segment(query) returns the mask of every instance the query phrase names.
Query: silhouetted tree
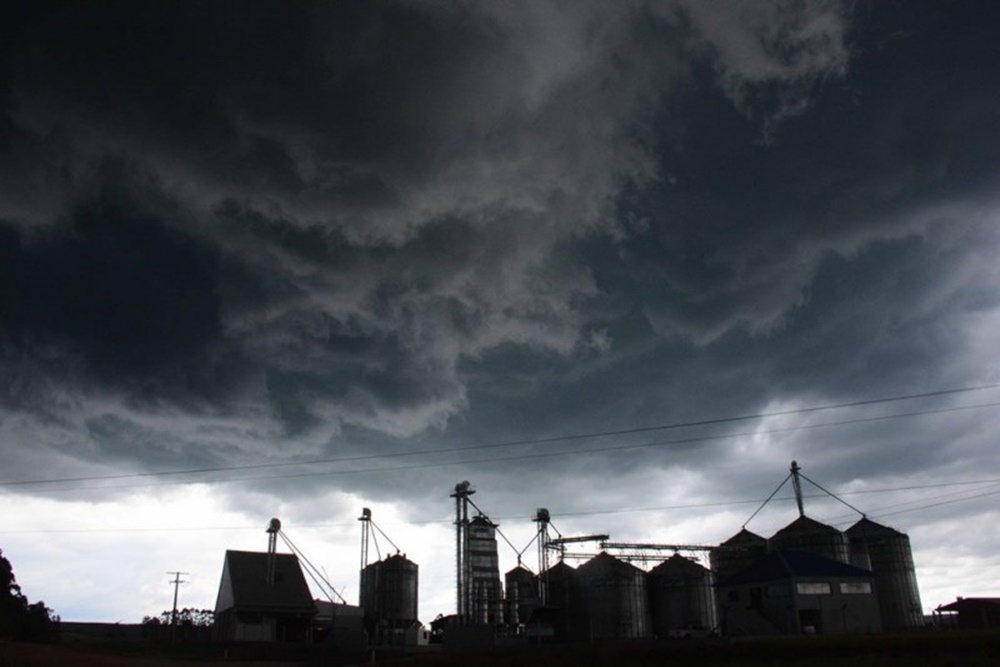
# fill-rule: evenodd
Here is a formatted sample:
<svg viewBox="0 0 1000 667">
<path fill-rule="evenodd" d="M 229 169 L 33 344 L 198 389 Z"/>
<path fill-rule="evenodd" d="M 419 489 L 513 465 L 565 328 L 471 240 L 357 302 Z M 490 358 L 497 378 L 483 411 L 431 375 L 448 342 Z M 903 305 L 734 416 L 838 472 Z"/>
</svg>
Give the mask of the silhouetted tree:
<svg viewBox="0 0 1000 667">
<path fill-rule="evenodd" d="M 0 638 L 24 641 L 51 641 L 57 638 L 59 617 L 54 615 L 51 610 L 41 601 L 31 604 L 23 593 L 15 578 L 12 566 L 0 549 Z"/>
<path fill-rule="evenodd" d="M 210 609 L 203 609 L 185 608 L 177 611 L 177 624 L 180 626 L 195 626 L 204 627 L 211 626 L 214 622 L 214 612 Z M 166 609 L 158 616 L 143 616 L 142 623 L 148 625 L 161 625 L 170 626 L 172 618 L 172 611 Z"/>
</svg>

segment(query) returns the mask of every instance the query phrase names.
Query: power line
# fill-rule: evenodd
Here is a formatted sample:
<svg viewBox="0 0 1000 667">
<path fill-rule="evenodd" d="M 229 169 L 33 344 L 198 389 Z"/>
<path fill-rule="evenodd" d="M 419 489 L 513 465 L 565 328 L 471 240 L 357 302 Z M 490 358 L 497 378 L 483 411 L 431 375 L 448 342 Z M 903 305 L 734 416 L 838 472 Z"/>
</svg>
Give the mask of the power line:
<svg viewBox="0 0 1000 667">
<path fill-rule="evenodd" d="M 63 529 L 0 530 L 0 534 L 61 534 L 84 533 L 130 533 L 259 530 L 259 525 L 238 526 L 170 527 Z M 760 503 L 762 498 L 680 504 L 665 506 L 627 507 L 592 510 L 558 512 L 560 517 L 594 516 L 608 514 L 697 509 Z M 960 486 L 984 486 L 1000 484 L 1000 478 L 992 479 L 945 482 L 840 492 L 836 495 L 849 495 L 883 493 Z M 298 524 L 298 529 L 321 528 L 353 528 L 357 523 Z M 883 511 L 921 501 L 909 501 L 877 508 L 868 513 L 873 516 L 888 516 Z M 453 518 L 405 522 L 412 525 L 452 524 Z M 525 516 L 493 516 L 493 521 L 502 522 L 525 520 Z M 805 494 L 804 498 L 826 498 L 827 494 Z M 794 496 L 779 496 L 772 499 L 778 501 L 794 500 Z M 953 497 L 956 492 L 933 497 L 936 500 Z M 977 495 L 958 499 L 954 502 L 981 497 Z M 833 524 L 843 523 L 840 519 L 827 522 Z"/>
<path fill-rule="evenodd" d="M 919 511 L 941 506 L 948 505 L 1000 494 L 1000 489 L 988 492 L 963 498 L 949 500 L 927 504 L 922 506 L 875 515 L 879 518 L 915 511 Z"/>
<path fill-rule="evenodd" d="M 419 469 L 506 462 L 593 453 L 603 453 L 702 442 L 707 442 L 738 438 L 882 421 L 902 418 L 954 412 L 1000 406 L 1000 402 L 988 403 L 926 410 L 787 427 L 773 429 L 665 440 L 643 443 L 594 447 L 564 451 L 546 452 L 457 461 L 433 462 L 381 467 L 254 476 L 163 482 L 155 484 L 139 484 L 104 486 L 84 486 L 47 489 L 48 492 L 82 491 L 97 490 L 104 491 L 137 488 L 153 488 L 176 485 L 278 480 L 374 473 L 400 472 Z M 403 455 L 375 454 L 358 457 L 348 457 L 317 462 L 340 462 L 366 459 L 389 458 Z M 455 451 L 475 450 L 509 445 L 490 445 L 434 450 L 427 452 L 444 453 Z M 117 478 L 154 476 L 164 473 L 142 473 L 133 475 L 112 476 Z M 217 470 L 236 471 L 247 469 L 241 465 Z M 304 462 L 268 465 L 272 467 L 307 464 Z M 18 484 L 43 484 L 59 480 L 24 482 Z M 105 481 L 104 477 L 78 478 L 93 481 Z"/>
<path fill-rule="evenodd" d="M 947 502 L 960 502 L 981 497 L 985 495 L 992 495 L 994 491 L 988 491 L 984 494 L 980 493 L 988 489 L 996 489 L 996 484 L 981 485 L 976 489 L 969 489 L 951 492 L 930 497 L 923 497 L 875 508 L 865 514 L 882 517 L 928 508 Z M 838 525 L 855 516 L 854 515 L 839 516 L 835 519 L 827 522 L 833 525 Z M 928 500 L 934 501 L 931 505 L 927 504 Z M 970 493 L 975 493 L 975 495 L 966 495 Z"/>
<path fill-rule="evenodd" d="M 478 445 L 439 448 L 382 454 L 373 454 L 289 462 L 279 462 L 150 472 L 27 480 L 14 480 L 0 481 L 0 486 L 19 486 L 88 481 L 107 481 L 111 480 L 262 469 L 368 460 L 382 458 L 415 456 L 570 441 L 712 425 L 716 425 L 776 417 L 866 406 L 979 391 L 1000 388 L 1000 383 L 969 387 L 949 389 L 787 410 L 673 423 L 609 431 L 581 433 L 550 437 L 515 440 Z M 963 406 L 907 413 L 897 416 L 905 416 L 1000 405 L 1000 402 L 975 406 Z M 890 416 L 869 419 L 894 418 Z M 854 423 L 850 420 L 836 423 Z"/>
</svg>

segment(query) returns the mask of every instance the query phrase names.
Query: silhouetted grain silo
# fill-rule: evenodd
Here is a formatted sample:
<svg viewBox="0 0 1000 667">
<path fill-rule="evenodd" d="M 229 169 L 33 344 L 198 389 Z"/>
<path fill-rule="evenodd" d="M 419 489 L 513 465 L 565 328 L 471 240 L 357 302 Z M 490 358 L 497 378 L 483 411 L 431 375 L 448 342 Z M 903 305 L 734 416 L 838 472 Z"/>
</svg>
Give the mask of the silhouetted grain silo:
<svg viewBox="0 0 1000 667">
<path fill-rule="evenodd" d="M 360 599 L 364 612 L 365 623 L 370 639 L 373 643 L 382 643 L 387 640 L 383 635 L 389 630 L 398 630 L 408 628 L 418 621 L 418 566 L 404 556 L 398 554 L 370 564 L 362 570 L 361 581 L 362 589 Z"/>
<path fill-rule="evenodd" d="M 687 628 L 698 627 L 711 632 L 717 625 L 717 614 L 712 572 L 689 558 L 677 554 L 655 567 L 648 573 L 646 581 L 653 633 L 660 638 L 668 637 Z"/>
<path fill-rule="evenodd" d="M 605 553 L 601 553 L 577 568 L 577 587 L 584 625 L 578 630 L 589 640 L 602 639 L 636 639 L 650 636 L 650 624 L 645 572 Z"/>
<path fill-rule="evenodd" d="M 506 616 L 507 625 L 515 626 L 527 623 L 532 613 L 541 603 L 538 593 L 537 579 L 533 573 L 521 565 L 519 565 L 505 574 Z"/>
<path fill-rule="evenodd" d="M 884 629 L 890 630 L 923 626 L 923 615 L 909 538 L 906 534 L 863 517 L 846 531 L 852 552 L 865 557 L 874 576 L 875 590 Z"/>
<path fill-rule="evenodd" d="M 470 620 L 472 624 L 495 625 L 503 622 L 503 599 L 499 571 L 496 534 L 497 525 L 483 515 L 478 515 L 468 523 L 467 537 L 468 562 L 470 573 L 468 580 L 471 607 Z"/>
</svg>

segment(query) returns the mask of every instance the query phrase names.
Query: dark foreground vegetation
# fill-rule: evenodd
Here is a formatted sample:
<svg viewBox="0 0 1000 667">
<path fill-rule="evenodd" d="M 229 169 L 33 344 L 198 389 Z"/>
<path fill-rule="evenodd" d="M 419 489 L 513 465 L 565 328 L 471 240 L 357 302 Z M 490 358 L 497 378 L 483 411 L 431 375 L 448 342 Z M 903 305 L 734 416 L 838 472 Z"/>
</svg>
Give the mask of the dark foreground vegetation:
<svg viewBox="0 0 1000 667">
<path fill-rule="evenodd" d="M 58 636 L 58 617 L 41 601 L 31 603 L 18 584 L 11 564 L 0 548 L 0 640 L 10 640 L 26 642 L 41 642 L 54 641 Z"/>
<path fill-rule="evenodd" d="M 580 646 L 576 647 L 521 649 L 480 654 L 443 653 L 397 664 L 423 667 L 472 664 L 485 667 L 525 665 L 561 665 L 579 667 L 638 667 L 670 665 L 674 667 L 712 667 L 721 666 L 744 667 L 768 666 L 835 667 L 870 667 L 927 665 L 945 667 L 986 667 L 1000 664 L 1000 633 L 956 634 L 955 633 L 850 637 L 812 637 L 731 641 L 719 640 L 684 640 L 627 646 Z"/>
<path fill-rule="evenodd" d="M 637 667 L 670 665 L 674 667 L 786 667 L 883 667 L 923 665 L 939 667 L 994 667 L 1000 663 L 1000 632 L 954 632 L 848 637 L 811 637 L 758 640 L 691 640 L 623 645 L 535 646 L 455 651 L 431 649 L 403 653 L 380 649 L 375 655 L 377 665 L 414 667 L 461 666 L 493 667 L 533 665 L 585 667 Z M 0 643 L 0 667 L 36 667 L 44 665 L 127 667 L 153 667 L 173 665 L 300 666 L 371 664 L 372 654 L 333 653 L 321 646 L 263 646 L 243 645 L 224 647 L 217 644 L 172 645 L 133 643 L 123 644 L 72 644 L 42 645 L 22 643 Z"/>
</svg>

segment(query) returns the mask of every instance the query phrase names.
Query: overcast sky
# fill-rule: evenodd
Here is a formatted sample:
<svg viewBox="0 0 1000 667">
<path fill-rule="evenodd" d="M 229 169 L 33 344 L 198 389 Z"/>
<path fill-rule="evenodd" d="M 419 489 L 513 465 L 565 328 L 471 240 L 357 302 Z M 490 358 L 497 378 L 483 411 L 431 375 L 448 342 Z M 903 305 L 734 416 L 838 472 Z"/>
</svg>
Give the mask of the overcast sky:
<svg viewBox="0 0 1000 667">
<path fill-rule="evenodd" d="M 186 571 L 181 606 L 213 607 L 226 548 L 265 550 L 267 520 L 279 516 L 289 537 L 356 602 L 361 507 L 421 569 L 420 617 L 454 612 L 454 549 L 449 492 L 461 479 L 473 482 L 476 502 L 520 550 L 532 539 L 534 509 L 546 506 L 563 534 L 606 532 L 619 541 L 718 543 L 737 532 L 798 459 L 806 475 L 870 516 L 911 535 L 925 610 L 963 595 L 1000 595 L 999 511 L 1000 345 L 1000 10 L 995 2 L 644 1 L 405 2 L 27 2 L 3 6 L 0 30 L 0 544 L 30 600 L 42 599 L 66 620 L 136 621 L 171 605 L 170 570 Z M 767 537 L 797 516 L 787 488 L 746 527 Z M 836 501 L 809 497 L 806 514 L 845 528 L 859 515 Z M 501 542 L 502 569 L 516 564 L 514 551 Z"/>
</svg>

